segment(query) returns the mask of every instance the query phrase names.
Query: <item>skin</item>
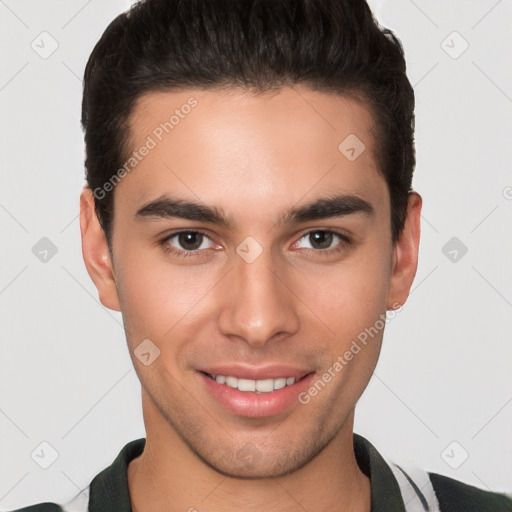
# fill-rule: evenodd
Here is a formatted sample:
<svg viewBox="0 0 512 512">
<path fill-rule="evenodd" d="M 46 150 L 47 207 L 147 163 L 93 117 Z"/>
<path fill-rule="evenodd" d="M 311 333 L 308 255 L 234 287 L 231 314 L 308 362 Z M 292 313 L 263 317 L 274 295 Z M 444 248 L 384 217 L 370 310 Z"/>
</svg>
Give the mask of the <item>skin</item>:
<svg viewBox="0 0 512 512">
<path fill-rule="evenodd" d="M 134 511 L 215 510 L 279 511 L 370 510 L 370 481 L 357 466 L 352 445 L 354 409 L 374 370 L 382 343 L 382 330 L 307 404 L 296 403 L 281 413 L 263 418 L 245 418 L 224 410 L 199 382 L 195 371 L 202 366 L 234 362 L 250 365 L 283 364 L 309 369 L 321 377 L 362 332 L 375 324 L 380 315 L 405 303 L 416 271 L 420 230 L 421 196 L 410 193 L 405 228 L 395 245 L 391 239 L 389 191 L 375 161 L 372 115 L 363 104 L 347 97 L 317 92 L 297 86 L 259 95 L 236 91 L 193 90 L 148 94 L 140 98 L 130 118 L 131 141 L 134 151 L 171 112 L 194 97 L 199 103 L 115 188 L 112 255 L 94 212 L 92 191 L 85 187 L 81 196 L 81 225 L 84 262 L 105 307 L 122 311 L 129 350 L 142 387 L 142 404 L 147 436 L 144 453 L 127 467 L 130 495 Z M 231 230 L 221 225 L 175 218 L 135 218 L 139 208 L 164 194 L 217 207 L 235 223 Z M 289 224 L 277 222 L 288 209 L 335 193 L 354 195 L 372 204 L 374 214 L 358 212 L 343 216 Z M 165 238 L 178 229 L 200 230 L 206 234 L 200 248 L 186 258 L 163 250 L 168 245 L 184 253 L 189 246 Z M 352 163 L 337 148 L 350 133 L 365 143 L 366 150 Z M 147 337 L 160 349 L 160 356 L 147 367 L 133 355 L 136 347 Z M 256 260 L 248 264 L 235 250 L 248 235 L 256 240 L 264 250 Z M 348 245 L 335 235 L 323 250 L 310 235 L 313 231 L 337 230 L 351 240 Z M 255 455 L 250 463 L 237 453 L 249 445 Z"/>
</svg>

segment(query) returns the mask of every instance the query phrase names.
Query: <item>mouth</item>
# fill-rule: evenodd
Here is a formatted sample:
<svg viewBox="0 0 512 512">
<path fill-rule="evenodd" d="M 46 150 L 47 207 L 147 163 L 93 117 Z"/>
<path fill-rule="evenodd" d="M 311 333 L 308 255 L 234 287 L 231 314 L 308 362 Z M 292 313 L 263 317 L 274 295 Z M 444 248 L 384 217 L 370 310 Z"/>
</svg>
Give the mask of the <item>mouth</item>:
<svg viewBox="0 0 512 512">
<path fill-rule="evenodd" d="M 303 371 L 286 368 L 275 368 L 270 371 L 253 371 L 225 368 L 222 372 L 218 369 L 206 371 L 198 370 L 194 373 L 200 381 L 208 397 L 214 405 L 219 406 L 225 411 L 239 417 L 254 418 L 260 418 L 271 417 L 290 410 L 294 407 L 299 405 L 298 395 L 310 386 L 316 374 L 314 371 Z"/>
<path fill-rule="evenodd" d="M 272 392 L 293 385 L 309 374 L 307 374 L 297 379 L 294 377 L 283 377 L 263 379 L 256 380 L 244 378 L 238 378 L 233 376 L 219 375 L 213 375 L 206 372 L 202 372 L 208 377 L 221 385 L 224 385 L 242 392 L 253 392 L 259 394 Z"/>
</svg>

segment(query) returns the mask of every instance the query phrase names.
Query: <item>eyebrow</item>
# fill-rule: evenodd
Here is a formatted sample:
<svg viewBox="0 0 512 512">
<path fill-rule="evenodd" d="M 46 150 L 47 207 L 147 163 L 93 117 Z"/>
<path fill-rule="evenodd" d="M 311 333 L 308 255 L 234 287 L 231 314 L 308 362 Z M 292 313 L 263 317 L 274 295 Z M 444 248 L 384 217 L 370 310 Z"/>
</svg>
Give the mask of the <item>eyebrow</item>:
<svg viewBox="0 0 512 512">
<path fill-rule="evenodd" d="M 135 214 L 135 220 L 177 218 L 214 224 L 233 230 L 235 223 L 232 217 L 225 215 L 221 209 L 216 207 L 167 196 L 163 196 L 155 200 L 149 202 L 140 207 Z M 278 221 L 278 224 L 291 224 L 323 219 L 344 217 L 351 214 L 360 213 L 373 216 L 375 211 L 371 203 L 359 197 L 352 195 L 336 195 L 317 199 L 304 205 L 294 207 L 283 214 Z"/>
</svg>

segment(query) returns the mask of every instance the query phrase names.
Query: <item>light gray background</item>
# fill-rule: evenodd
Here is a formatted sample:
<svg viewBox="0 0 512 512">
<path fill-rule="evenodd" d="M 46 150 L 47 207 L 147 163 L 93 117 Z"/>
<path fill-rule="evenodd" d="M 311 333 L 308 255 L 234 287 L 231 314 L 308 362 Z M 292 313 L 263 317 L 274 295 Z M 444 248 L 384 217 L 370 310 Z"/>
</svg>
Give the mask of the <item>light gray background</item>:
<svg viewBox="0 0 512 512">
<path fill-rule="evenodd" d="M 365 436 L 387 456 L 497 491 L 512 491 L 512 399 L 511 288 L 512 130 L 512 79 L 511 1 L 374 0 L 371 4 L 380 23 L 395 30 L 405 46 L 409 75 L 417 93 L 417 166 L 414 185 L 424 198 L 423 231 L 419 267 L 412 294 L 405 307 L 387 327 L 382 355 L 374 377 L 359 405 L 355 430 Z M 145 435 L 140 406 L 140 387 L 127 352 L 121 316 L 102 307 L 81 259 L 77 202 L 83 179 L 83 145 L 80 125 L 81 79 L 88 55 L 108 23 L 131 2 L 118 0 L 58 1 L 0 0 L 0 123 L 1 159 L 0 213 L 1 228 L 0 299 L 1 342 L 0 363 L 0 509 L 7 510 L 38 501 L 66 501 L 110 463 L 125 443 Z M 48 469 L 42 469 L 30 455 L 45 440 L 60 454 Z M 48 237 L 59 251 L 44 264 L 31 250 L 42 237 Z M 466 255 L 451 253 L 441 248 L 455 236 L 469 249 Z M 48 52 L 52 44 L 45 31 L 59 43 L 56 51 L 44 60 L 31 47 L 31 42 Z"/>
</svg>

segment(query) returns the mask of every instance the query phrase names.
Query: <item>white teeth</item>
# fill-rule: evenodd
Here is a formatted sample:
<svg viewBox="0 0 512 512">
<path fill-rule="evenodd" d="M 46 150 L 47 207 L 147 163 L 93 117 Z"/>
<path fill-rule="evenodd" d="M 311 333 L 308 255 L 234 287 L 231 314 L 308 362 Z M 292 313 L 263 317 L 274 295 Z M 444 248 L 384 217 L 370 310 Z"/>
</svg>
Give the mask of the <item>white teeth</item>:
<svg viewBox="0 0 512 512">
<path fill-rule="evenodd" d="M 266 379 L 264 380 L 257 380 L 256 383 L 256 390 L 260 392 L 272 392 L 274 389 L 274 383 L 273 379 Z"/>
<path fill-rule="evenodd" d="M 267 393 L 284 388 L 285 387 L 293 384 L 297 381 L 294 377 L 271 379 L 256 380 L 246 379 L 239 379 L 235 377 L 219 375 L 215 376 L 211 376 L 217 383 L 226 385 L 234 389 L 237 389 L 244 392 L 252 392 Z"/>
<path fill-rule="evenodd" d="M 279 378 L 274 380 L 274 389 L 281 389 L 285 387 L 286 385 L 286 378 Z"/>
<path fill-rule="evenodd" d="M 237 386 L 238 390 L 243 391 L 255 391 L 256 387 L 256 381 L 247 379 L 238 379 L 238 384 Z"/>
<path fill-rule="evenodd" d="M 226 379 L 226 385 L 235 389 L 237 388 L 238 383 L 238 379 L 235 377 L 227 376 Z"/>
</svg>

